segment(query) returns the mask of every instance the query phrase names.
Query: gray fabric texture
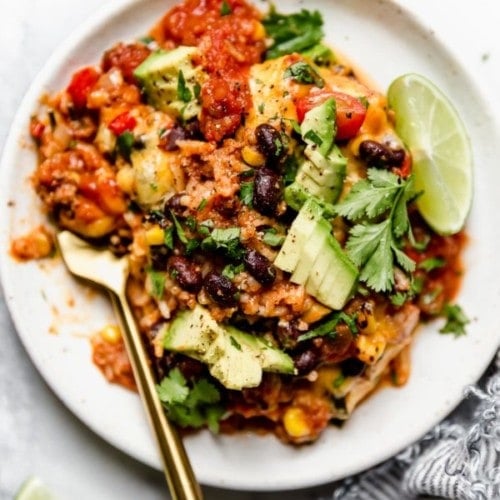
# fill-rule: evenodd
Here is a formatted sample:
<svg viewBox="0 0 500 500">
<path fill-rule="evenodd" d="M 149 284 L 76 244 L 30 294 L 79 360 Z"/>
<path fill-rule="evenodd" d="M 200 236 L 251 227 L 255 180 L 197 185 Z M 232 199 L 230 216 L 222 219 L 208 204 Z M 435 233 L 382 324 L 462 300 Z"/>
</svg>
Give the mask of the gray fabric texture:
<svg viewBox="0 0 500 500">
<path fill-rule="evenodd" d="M 394 458 L 371 470 L 342 482 L 332 495 L 332 500 L 412 500 L 431 497 L 458 500 L 500 500 L 500 350 L 488 371 L 478 384 L 467 389 L 464 401 L 450 417 L 436 427 L 417 443 L 408 448 Z"/>
</svg>

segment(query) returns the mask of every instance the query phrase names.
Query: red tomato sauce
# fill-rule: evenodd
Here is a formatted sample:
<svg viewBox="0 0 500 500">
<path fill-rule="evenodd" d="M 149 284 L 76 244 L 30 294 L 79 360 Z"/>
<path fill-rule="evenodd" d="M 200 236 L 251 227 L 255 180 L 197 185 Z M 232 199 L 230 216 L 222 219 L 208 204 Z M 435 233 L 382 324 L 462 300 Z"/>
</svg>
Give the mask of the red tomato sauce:
<svg viewBox="0 0 500 500">
<path fill-rule="evenodd" d="M 202 106 L 201 129 L 208 141 L 219 141 L 235 132 L 239 125 L 246 110 L 251 104 L 248 83 L 248 72 L 251 65 L 260 62 L 265 49 L 264 32 L 260 23 L 260 13 L 240 0 L 188 0 L 170 10 L 153 32 L 153 36 L 163 45 L 194 45 L 200 48 L 202 55 L 201 63 L 209 77 L 202 87 L 201 94 Z"/>
<path fill-rule="evenodd" d="M 440 313 L 445 304 L 453 301 L 459 291 L 464 271 L 464 267 L 462 259 L 463 252 L 468 240 L 467 233 L 463 230 L 456 234 L 448 236 L 433 234 L 427 247 L 420 252 L 408 246 L 405 251 L 417 264 L 416 276 L 424 278 L 424 285 L 418 304 L 423 314 L 429 316 L 433 316 Z M 444 265 L 427 272 L 417 270 L 420 264 L 430 259 L 442 259 Z M 415 224 L 414 231 L 416 235 L 420 232 L 419 227 Z"/>
</svg>

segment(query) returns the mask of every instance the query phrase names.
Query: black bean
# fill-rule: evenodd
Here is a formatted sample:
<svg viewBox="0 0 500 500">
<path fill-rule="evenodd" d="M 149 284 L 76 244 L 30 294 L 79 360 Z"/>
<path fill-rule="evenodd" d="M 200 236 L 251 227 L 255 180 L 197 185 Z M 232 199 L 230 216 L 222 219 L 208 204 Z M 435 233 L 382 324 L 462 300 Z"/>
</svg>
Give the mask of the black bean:
<svg viewBox="0 0 500 500">
<path fill-rule="evenodd" d="M 271 165 L 273 160 L 279 160 L 285 156 L 287 152 L 287 148 L 282 135 L 276 128 L 268 124 L 261 124 L 256 128 L 255 133 L 258 150 L 265 156 L 267 160 L 271 160 Z"/>
<path fill-rule="evenodd" d="M 193 119 L 185 124 L 184 127 L 185 132 L 188 139 L 197 140 L 202 140 L 204 139 L 203 135 L 201 131 L 200 123 L 197 119 Z"/>
<path fill-rule="evenodd" d="M 253 207 L 262 214 L 271 216 L 275 215 L 277 207 L 282 195 L 282 184 L 280 176 L 267 168 L 262 168 L 257 171 L 254 182 Z"/>
<path fill-rule="evenodd" d="M 356 376 L 360 375 L 363 371 L 365 367 L 364 362 L 356 358 L 348 358 L 340 363 L 341 370 L 344 376 Z"/>
<path fill-rule="evenodd" d="M 150 254 L 151 266 L 156 271 L 165 271 L 167 268 L 168 259 L 169 255 L 169 250 L 166 246 L 162 245 L 156 245 L 154 246 L 150 246 L 149 250 Z"/>
<path fill-rule="evenodd" d="M 298 329 L 298 320 L 293 320 L 285 323 L 281 322 L 277 326 L 276 333 L 280 343 L 284 348 L 288 349 L 295 348 L 297 345 L 299 336 L 305 332 Z"/>
<path fill-rule="evenodd" d="M 164 211 L 165 215 L 169 216 L 171 211 L 176 215 L 183 215 L 186 207 L 180 203 L 185 194 L 184 192 L 175 194 L 167 200 Z"/>
<path fill-rule="evenodd" d="M 163 149 L 167 151 L 174 151 L 179 149 L 177 142 L 179 140 L 184 140 L 188 138 L 186 131 L 183 127 L 177 125 L 172 128 L 166 131 L 161 135 L 160 142 L 159 146 Z"/>
<path fill-rule="evenodd" d="M 202 276 L 200 268 L 196 264 L 185 257 L 181 256 L 174 256 L 169 261 L 169 265 L 170 269 L 175 271 L 174 275 L 176 280 L 183 289 L 193 293 L 198 293 L 202 286 Z"/>
<path fill-rule="evenodd" d="M 179 149 L 177 141 L 181 140 L 198 139 L 202 138 L 200 130 L 200 126 L 198 120 L 194 120 L 182 126 L 178 124 L 167 130 L 161 135 L 160 140 L 159 147 L 167 151 L 175 151 Z"/>
<path fill-rule="evenodd" d="M 401 166 L 404 161 L 406 154 L 404 149 L 392 149 L 389 147 L 376 141 L 370 140 L 361 141 L 359 148 L 359 157 L 366 162 L 369 167 L 383 168 L 396 167 Z"/>
<path fill-rule="evenodd" d="M 391 162 L 391 152 L 389 148 L 378 142 L 371 140 L 365 140 L 360 143 L 359 148 L 359 157 L 363 160 L 371 167 L 383 168 L 389 166 Z"/>
<path fill-rule="evenodd" d="M 243 260 L 246 269 L 257 281 L 263 285 L 270 285 L 275 281 L 276 275 L 276 270 L 267 257 L 252 249 L 246 252 Z"/>
<path fill-rule="evenodd" d="M 133 241 L 132 235 L 129 231 L 121 230 L 116 233 L 112 234 L 109 239 L 109 248 L 114 254 L 118 256 L 122 256 L 129 253 L 129 248 Z"/>
<path fill-rule="evenodd" d="M 299 375 L 303 375 L 308 373 L 314 369 L 317 365 L 319 361 L 319 358 L 316 352 L 310 349 L 308 349 L 299 353 L 294 356 L 294 364 L 297 370 Z"/>
<path fill-rule="evenodd" d="M 402 165 L 405 159 L 406 155 L 404 149 L 395 149 L 391 150 L 391 165 L 398 167 Z"/>
<path fill-rule="evenodd" d="M 214 302 L 222 306 L 227 307 L 234 306 L 237 302 L 237 298 L 238 290 L 231 280 L 224 276 L 213 272 L 211 272 L 205 277 L 203 285 L 205 289 Z"/>
</svg>

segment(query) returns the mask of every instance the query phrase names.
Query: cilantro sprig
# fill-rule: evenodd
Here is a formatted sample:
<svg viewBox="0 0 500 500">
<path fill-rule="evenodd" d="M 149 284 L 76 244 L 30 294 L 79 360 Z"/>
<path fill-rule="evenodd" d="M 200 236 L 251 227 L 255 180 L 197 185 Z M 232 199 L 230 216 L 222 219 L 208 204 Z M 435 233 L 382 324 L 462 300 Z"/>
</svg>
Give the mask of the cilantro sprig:
<svg viewBox="0 0 500 500">
<path fill-rule="evenodd" d="M 305 84 L 313 84 L 320 88 L 323 88 L 325 84 L 324 80 L 321 77 L 310 65 L 302 61 L 300 61 L 293 64 L 286 69 L 284 73 L 284 78 L 290 78 L 298 83 Z"/>
<path fill-rule="evenodd" d="M 356 223 L 350 230 L 346 248 L 351 258 L 360 268 L 360 280 L 366 283 L 368 287 L 378 292 L 386 292 L 392 290 L 395 281 L 394 274 L 394 266 L 398 265 L 405 271 L 409 273 L 415 270 L 415 262 L 401 250 L 401 238 L 410 232 L 410 225 L 407 208 L 407 204 L 417 196 L 412 177 L 404 179 L 390 172 L 373 168 L 368 170 L 367 178 L 357 182 L 343 201 L 335 205 L 335 212 L 351 221 Z"/>
<path fill-rule="evenodd" d="M 358 334 L 358 329 L 356 323 L 356 318 L 342 311 L 338 311 L 333 313 L 324 321 L 318 326 L 312 329 L 298 337 L 299 342 L 319 337 L 326 337 L 335 338 L 337 334 L 337 326 L 342 323 L 348 326 L 349 329 L 353 335 Z"/>
<path fill-rule="evenodd" d="M 317 44 L 323 39 L 324 33 L 322 28 L 323 24 L 323 20 L 319 11 L 310 11 L 304 8 L 300 12 L 288 15 L 279 14 L 273 4 L 270 11 L 263 21 L 263 24 L 269 37 L 274 41 L 266 53 L 266 58 L 271 59 L 295 52 L 301 52 L 311 48 Z"/>
<path fill-rule="evenodd" d="M 445 317 L 446 321 L 443 327 L 439 331 L 443 334 L 452 334 L 456 337 L 466 335 L 466 331 L 465 327 L 470 321 L 462 309 L 458 304 L 446 304 L 443 309 L 442 315 Z"/>
<path fill-rule="evenodd" d="M 219 390 L 211 383 L 205 379 L 200 379 L 189 386 L 184 376 L 178 368 L 173 368 L 157 387 L 157 392 L 159 397 L 168 413 L 170 419 L 182 427 L 200 428 L 206 424 L 212 432 L 217 433 L 219 428 L 219 422 L 224 413 L 224 409 L 220 402 L 221 398 Z"/>
<path fill-rule="evenodd" d="M 241 229 L 238 227 L 230 227 L 228 228 L 214 228 L 206 238 L 202 241 L 201 246 L 202 250 L 213 251 L 219 251 L 223 252 L 225 256 L 232 260 L 237 261 L 242 259 L 245 251 L 240 241 Z"/>
</svg>

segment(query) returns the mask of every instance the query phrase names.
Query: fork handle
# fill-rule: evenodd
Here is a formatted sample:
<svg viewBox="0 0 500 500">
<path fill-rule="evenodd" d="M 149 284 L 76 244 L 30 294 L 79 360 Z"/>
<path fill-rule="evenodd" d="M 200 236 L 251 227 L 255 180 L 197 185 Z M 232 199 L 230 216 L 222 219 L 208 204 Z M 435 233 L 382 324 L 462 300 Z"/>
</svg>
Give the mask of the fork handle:
<svg viewBox="0 0 500 500">
<path fill-rule="evenodd" d="M 164 410 L 157 394 L 155 382 L 145 350 L 143 343 L 130 307 L 124 292 L 120 293 L 110 292 L 112 302 L 120 320 L 123 336 L 132 367 L 136 383 L 141 394 L 151 427 L 153 431 L 164 466 L 164 471 L 171 495 L 174 500 L 202 500 L 203 496 L 199 485 L 196 480 L 183 444 L 174 426 L 167 419 Z"/>
</svg>

